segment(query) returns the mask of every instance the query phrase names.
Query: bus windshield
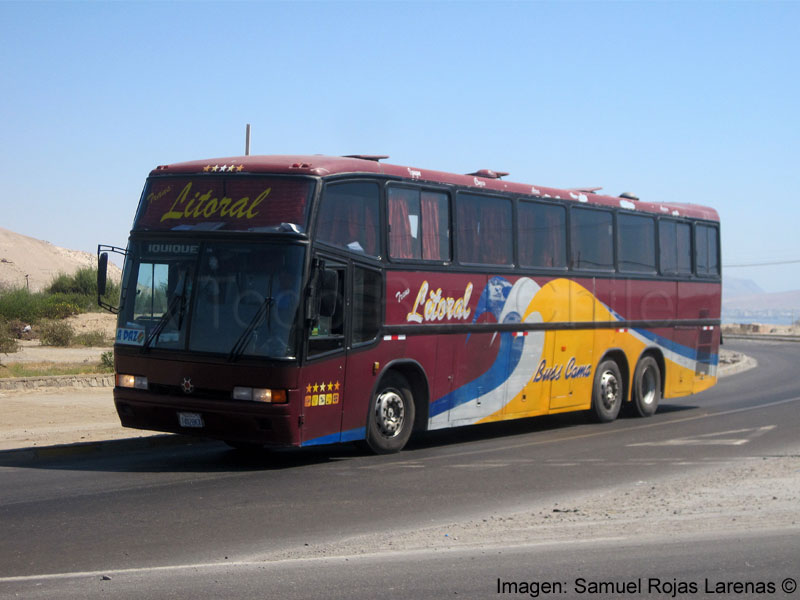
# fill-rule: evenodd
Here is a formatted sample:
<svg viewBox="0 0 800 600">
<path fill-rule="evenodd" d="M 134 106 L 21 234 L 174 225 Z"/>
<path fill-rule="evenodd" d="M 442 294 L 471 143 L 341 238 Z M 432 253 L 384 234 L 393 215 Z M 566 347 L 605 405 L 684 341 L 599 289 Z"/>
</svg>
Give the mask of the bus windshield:
<svg viewBox="0 0 800 600">
<path fill-rule="evenodd" d="M 164 349 L 226 355 L 230 361 L 243 356 L 278 358 L 296 357 L 295 327 L 299 304 L 304 250 L 302 246 L 283 243 L 208 241 L 132 241 L 124 274 L 122 302 L 118 324 L 117 343 L 138 346 L 143 350 Z"/>
</svg>

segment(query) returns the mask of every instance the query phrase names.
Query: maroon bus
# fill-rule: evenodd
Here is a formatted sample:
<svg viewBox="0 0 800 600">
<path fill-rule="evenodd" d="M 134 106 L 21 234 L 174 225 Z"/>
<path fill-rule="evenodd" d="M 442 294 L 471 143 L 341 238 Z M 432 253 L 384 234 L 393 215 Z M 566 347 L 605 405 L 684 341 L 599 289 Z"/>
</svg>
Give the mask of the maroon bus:
<svg viewBox="0 0 800 600">
<path fill-rule="evenodd" d="M 614 198 L 589 190 L 563 190 L 508 182 L 490 169 L 462 175 L 384 164 L 379 156 L 245 156 L 173 164 L 154 168 L 145 184 L 126 250 L 99 245 L 98 283 L 102 294 L 109 250 L 125 253 L 120 304 L 115 346 L 115 404 L 123 426 L 219 438 L 235 447 L 302 446 L 361 440 L 377 453 L 400 451 L 412 432 L 587 409 L 598 421 L 613 421 L 622 409 L 652 416 L 661 399 L 694 393 L 715 384 L 718 358 L 721 280 L 718 215 L 713 209 L 686 203 L 648 203 L 628 194 Z"/>
</svg>

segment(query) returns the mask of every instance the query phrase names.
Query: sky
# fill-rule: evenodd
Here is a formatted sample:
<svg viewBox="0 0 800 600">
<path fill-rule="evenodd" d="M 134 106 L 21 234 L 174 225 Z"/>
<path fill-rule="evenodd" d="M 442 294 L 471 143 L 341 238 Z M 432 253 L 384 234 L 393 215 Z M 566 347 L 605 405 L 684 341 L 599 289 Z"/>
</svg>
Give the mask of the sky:
<svg viewBox="0 0 800 600">
<path fill-rule="evenodd" d="M 724 276 L 751 279 L 769 293 L 800 289 L 800 72 L 800 2 L 54 2 L 0 2 L 0 182 L 0 226 L 68 248 L 95 252 L 98 242 L 124 247 L 146 175 L 159 164 L 244 154 L 245 124 L 252 124 L 252 154 L 387 154 L 393 164 L 462 173 L 484 168 L 510 172 L 508 180 L 553 187 L 602 187 L 605 194 L 635 193 L 646 201 L 689 202 L 716 207 L 721 217 Z"/>
</svg>

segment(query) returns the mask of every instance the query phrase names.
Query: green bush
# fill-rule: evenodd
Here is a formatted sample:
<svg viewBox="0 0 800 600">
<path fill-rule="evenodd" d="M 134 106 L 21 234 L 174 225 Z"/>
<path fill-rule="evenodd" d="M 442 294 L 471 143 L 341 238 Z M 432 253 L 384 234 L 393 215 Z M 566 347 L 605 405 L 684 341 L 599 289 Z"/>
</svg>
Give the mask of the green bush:
<svg viewBox="0 0 800 600">
<path fill-rule="evenodd" d="M 114 358 L 113 351 L 102 352 L 100 364 L 104 371 L 114 371 Z"/>
<path fill-rule="evenodd" d="M 100 347 L 109 345 L 109 342 L 102 331 L 91 331 L 83 333 L 77 334 L 74 336 L 73 343 L 79 345 L 90 347 Z"/>
<path fill-rule="evenodd" d="M 80 306 L 86 306 L 85 310 L 94 310 L 97 306 L 97 268 L 86 267 L 78 270 L 72 275 L 61 274 L 54 279 L 46 290 L 49 294 L 62 297 L 67 301 L 73 302 Z M 109 303 L 117 305 L 120 293 L 120 285 L 107 279 L 106 292 L 102 299 Z"/>
<path fill-rule="evenodd" d="M 72 275 L 60 274 L 51 282 L 46 291 L 51 294 L 76 294 L 84 296 L 96 296 L 97 290 L 96 278 L 97 276 L 97 270 L 92 268 L 81 268 Z"/>
<path fill-rule="evenodd" d="M 38 326 L 40 341 L 42 345 L 49 346 L 67 347 L 71 344 L 75 335 L 73 328 L 67 323 L 63 321 L 46 321 Z"/>
<path fill-rule="evenodd" d="M 19 344 L 17 341 L 16 336 L 11 325 L 3 320 L 0 320 L 0 353 L 4 353 L 7 354 L 16 352 L 19 348 Z"/>
<path fill-rule="evenodd" d="M 71 275 L 58 275 L 44 292 L 31 293 L 27 288 L 0 289 L 0 317 L 10 321 L 14 319 L 33 324 L 43 319 L 58 319 L 84 312 L 99 310 L 97 299 L 96 268 L 84 268 Z M 118 304 L 121 286 L 109 280 L 104 300 L 110 304 Z"/>
<path fill-rule="evenodd" d="M 44 295 L 40 294 L 33 294 L 23 288 L 19 288 L 0 293 L 0 316 L 9 320 L 16 319 L 31 323 L 39 319 L 43 313 Z"/>
</svg>

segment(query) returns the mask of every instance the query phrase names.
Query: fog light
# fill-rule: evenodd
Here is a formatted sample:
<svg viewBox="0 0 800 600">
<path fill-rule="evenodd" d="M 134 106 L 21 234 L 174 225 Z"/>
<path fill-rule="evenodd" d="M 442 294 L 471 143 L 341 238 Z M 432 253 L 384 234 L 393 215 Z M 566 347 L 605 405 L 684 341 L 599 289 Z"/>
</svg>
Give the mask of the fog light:
<svg viewBox="0 0 800 600">
<path fill-rule="evenodd" d="M 253 401 L 269 403 L 287 403 L 286 390 L 277 390 L 262 388 L 254 388 L 238 386 L 234 387 L 232 396 L 234 400 Z"/>
<path fill-rule="evenodd" d="M 117 387 L 141 389 L 148 390 L 148 379 L 144 376 L 137 376 L 129 374 L 117 374 L 116 379 Z"/>
</svg>

